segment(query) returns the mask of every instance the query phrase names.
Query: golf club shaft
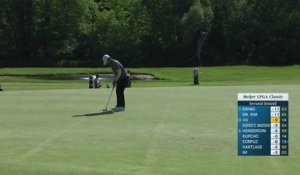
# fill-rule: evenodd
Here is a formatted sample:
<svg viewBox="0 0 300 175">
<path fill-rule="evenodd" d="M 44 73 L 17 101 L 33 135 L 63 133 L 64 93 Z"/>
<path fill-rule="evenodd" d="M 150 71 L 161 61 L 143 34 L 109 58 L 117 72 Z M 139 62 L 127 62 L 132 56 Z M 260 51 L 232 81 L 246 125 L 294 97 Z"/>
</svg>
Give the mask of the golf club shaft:
<svg viewBox="0 0 300 175">
<path fill-rule="evenodd" d="M 112 95 L 114 89 L 114 85 L 113 87 L 109 97 L 108 101 L 106 105 L 106 108 L 105 109 L 107 110 L 108 105 Z"/>
</svg>

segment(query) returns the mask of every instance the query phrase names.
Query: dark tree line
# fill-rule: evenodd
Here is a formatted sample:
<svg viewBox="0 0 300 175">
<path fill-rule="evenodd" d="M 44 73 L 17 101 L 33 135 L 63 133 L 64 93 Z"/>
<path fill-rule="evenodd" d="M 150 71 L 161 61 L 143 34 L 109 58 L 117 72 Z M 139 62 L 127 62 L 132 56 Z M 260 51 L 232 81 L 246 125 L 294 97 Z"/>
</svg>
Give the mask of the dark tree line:
<svg viewBox="0 0 300 175">
<path fill-rule="evenodd" d="M 101 66 L 101 55 L 108 53 L 124 62 L 128 66 L 187 66 L 202 65 L 206 66 L 243 64 L 258 65 L 288 65 L 300 63 L 299 51 L 300 45 L 299 41 L 300 37 L 300 0 L 227 0 L 223 1 L 215 0 L 0 0 L 0 66 Z"/>
</svg>

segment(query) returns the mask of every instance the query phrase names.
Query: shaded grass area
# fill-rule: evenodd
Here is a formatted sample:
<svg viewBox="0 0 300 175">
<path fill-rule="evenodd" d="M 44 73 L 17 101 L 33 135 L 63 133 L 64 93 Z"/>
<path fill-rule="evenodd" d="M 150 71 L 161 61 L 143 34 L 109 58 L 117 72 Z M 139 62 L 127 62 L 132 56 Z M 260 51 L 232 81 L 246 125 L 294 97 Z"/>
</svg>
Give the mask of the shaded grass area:
<svg viewBox="0 0 300 175">
<path fill-rule="evenodd" d="M 200 82 L 201 86 L 219 86 L 242 85 L 254 85 L 283 84 L 300 84 L 300 66 L 274 67 L 235 66 L 231 66 L 227 67 L 200 67 Z M 0 81 L 6 88 L 15 90 L 20 89 L 39 89 L 39 87 L 43 89 L 60 89 L 69 88 L 74 89 L 87 87 L 87 80 L 58 80 L 60 79 L 65 76 L 84 75 L 88 76 L 93 74 L 102 73 L 111 73 L 111 69 L 106 67 L 107 68 L 0 68 Z M 133 87 L 152 87 L 191 86 L 193 79 L 192 75 L 193 71 L 193 68 L 127 68 L 134 74 L 150 74 L 155 76 L 155 80 L 150 81 L 140 80 L 133 81 Z M 103 85 L 105 85 L 110 83 L 104 80 Z M 48 75 L 52 77 L 51 80 L 47 80 Z M 52 80 L 56 78 L 57 80 Z"/>
</svg>

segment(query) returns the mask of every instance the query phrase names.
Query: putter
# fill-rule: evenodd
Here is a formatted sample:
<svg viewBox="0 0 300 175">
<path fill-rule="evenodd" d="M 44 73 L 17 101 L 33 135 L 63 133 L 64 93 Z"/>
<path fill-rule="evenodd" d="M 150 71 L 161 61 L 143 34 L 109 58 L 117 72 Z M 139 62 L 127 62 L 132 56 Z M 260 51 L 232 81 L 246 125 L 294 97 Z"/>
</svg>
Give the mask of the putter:
<svg viewBox="0 0 300 175">
<path fill-rule="evenodd" d="M 102 112 L 106 112 L 107 110 L 108 105 L 110 101 L 114 88 L 114 85 L 113 87 L 109 97 L 107 104 L 106 103 L 106 108 L 102 110 L 104 111 Z"/>
</svg>

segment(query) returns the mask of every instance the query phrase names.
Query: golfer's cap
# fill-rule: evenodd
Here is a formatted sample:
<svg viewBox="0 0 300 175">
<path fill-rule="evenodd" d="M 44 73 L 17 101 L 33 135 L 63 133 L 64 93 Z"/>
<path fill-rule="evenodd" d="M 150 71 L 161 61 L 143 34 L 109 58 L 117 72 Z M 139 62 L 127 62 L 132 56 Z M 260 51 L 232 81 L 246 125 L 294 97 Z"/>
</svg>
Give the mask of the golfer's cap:
<svg viewBox="0 0 300 175">
<path fill-rule="evenodd" d="M 102 59 L 103 61 L 103 65 L 106 65 L 109 58 L 112 58 L 107 54 L 105 54 Z"/>
</svg>

